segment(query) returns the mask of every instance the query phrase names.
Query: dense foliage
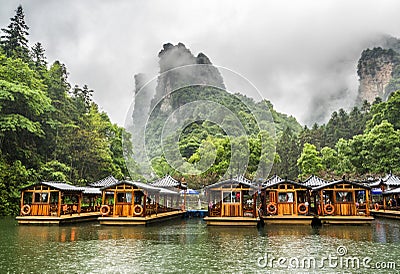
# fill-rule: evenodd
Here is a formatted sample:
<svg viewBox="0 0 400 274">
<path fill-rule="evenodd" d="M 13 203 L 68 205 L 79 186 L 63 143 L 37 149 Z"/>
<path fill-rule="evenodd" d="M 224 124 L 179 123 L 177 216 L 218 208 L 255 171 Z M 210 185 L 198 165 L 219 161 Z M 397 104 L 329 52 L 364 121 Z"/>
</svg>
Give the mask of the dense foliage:
<svg viewBox="0 0 400 274">
<path fill-rule="evenodd" d="M 125 130 L 112 123 L 106 113 L 99 111 L 98 107 L 92 100 L 93 91 L 86 86 L 80 87 L 76 86 L 72 88 L 67 78 L 68 74 L 66 66 L 58 61 L 48 66 L 43 46 L 38 42 L 30 49 L 28 45 L 28 28 L 25 23 L 22 7 L 19 6 L 9 26 L 2 30 L 0 53 L 0 148 L 1 152 L 0 163 L 0 216 L 18 213 L 19 197 L 19 188 L 32 182 L 50 180 L 65 181 L 80 185 L 106 177 L 111 174 L 118 178 L 122 178 L 128 174 L 123 156 L 122 135 L 128 134 Z"/>
<path fill-rule="evenodd" d="M 328 178 L 332 178 L 336 176 L 341 176 L 345 174 L 359 178 L 380 175 L 390 172 L 399 173 L 400 169 L 399 165 L 400 159 L 399 155 L 400 149 L 400 118 L 398 114 L 400 113 L 400 91 L 395 91 L 385 103 L 377 99 L 371 108 L 366 102 L 361 111 L 355 108 L 348 114 L 344 111 L 339 111 L 340 115 L 334 114 L 327 124 L 321 127 L 315 126 L 310 130 L 305 128 L 299 136 L 301 142 L 304 138 L 304 146 L 298 162 L 299 171 L 301 172 L 300 177 L 303 178 L 313 173 Z M 311 161 L 315 165 L 308 165 Z M 321 164 L 323 168 L 316 168 Z M 336 143 L 331 141 L 336 139 Z"/>
<path fill-rule="evenodd" d="M 152 166 L 159 177 L 168 173 L 176 177 L 187 176 L 191 174 L 197 174 L 197 176 L 190 176 L 190 187 L 198 188 L 215 182 L 224 176 L 232 176 L 245 173 L 246 177 L 260 179 L 268 176 L 272 164 L 280 158 L 275 154 L 276 132 L 279 136 L 287 127 L 295 133 L 300 133 L 301 127 L 295 118 L 276 112 L 270 102 L 266 100 L 259 102 L 240 94 L 231 94 L 224 90 L 213 87 L 195 86 L 190 86 L 178 90 L 166 98 L 155 107 L 150 117 L 146 130 L 146 147 L 152 160 Z M 190 121 L 182 132 L 176 132 L 169 137 L 171 146 L 178 144 L 179 148 L 172 157 L 175 161 L 167 161 L 165 152 L 169 145 L 164 142 L 163 147 L 159 146 L 161 135 L 165 130 L 164 126 L 176 110 L 191 102 L 197 103 L 190 105 L 190 113 L 183 115 L 180 109 L 180 115 L 185 116 L 185 120 Z M 200 102 L 205 102 L 209 105 L 215 103 L 216 107 L 208 108 Z M 214 117 L 218 122 L 201 118 L 206 116 Z M 205 163 L 214 162 L 209 168 Z M 225 114 L 221 109 L 226 110 Z"/>
<path fill-rule="evenodd" d="M 198 188 L 216 181 L 224 174 L 237 175 L 243 168 L 247 177 L 257 180 L 270 176 L 268 167 L 273 164 L 271 172 L 287 178 L 304 178 L 312 174 L 331 179 L 345 174 L 360 177 L 400 171 L 400 91 L 393 92 L 386 103 L 378 99 L 371 105 L 366 102 L 348 112 L 342 109 L 334 112 L 327 124 L 301 128 L 296 119 L 277 112 L 268 100 L 257 102 L 240 94 L 232 95 L 223 90 L 222 78 L 216 69 L 201 72 L 216 83 L 215 87 L 193 86 L 179 90 L 155 107 L 146 130 L 152 167 L 158 176 L 169 174 L 178 178 L 185 175 L 190 187 Z M 70 86 L 66 66 L 58 61 L 48 64 L 42 44 L 37 43 L 29 49 L 28 31 L 22 7 L 18 7 L 9 25 L 2 29 L 0 47 L 0 215 L 10 215 L 18 212 L 19 190 L 24 185 L 42 180 L 65 181 L 80 185 L 112 174 L 118 179 L 128 175 L 128 166 L 130 171 L 137 170 L 137 163 L 130 157 L 126 164 L 123 155 L 132 156 L 133 151 L 129 133 L 122 128 L 112 123 L 106 113 L 100 111 L 92 99 L 93 91 L 86 86 Z M 244 133 L 229 137 L 227 131 L 237 132 L 232 119 L 228 116 L 222 117 L 224 126 L 201 118 L 201 107 L 191 109 L 190 122 L 180 134 L 168 136 L 178 148 L 175 152 L 184 159 L 173 164 L 167 161 L 158 141 L 164 125 L 172 112 L 188 102 L 202 100 L 215 101 L 231 111 L 244 127 Z M 167 44 L 159 56 L 163 56 L 160 62 L 160 72 L 170 67 L 167 61 L 179 53 L 180 47 L 193 63 L 211 64 L 207 57 L 201 53 L 195 59 L 182 43 L 176 47 Z M 400 70 L 397 66 L 388 88 L 397 91 L 400 81 Z M 179 81 L 178 76 L 171 74 L 159 83 L 158 90 Z M 265 123 L 261 130 L 256 124 L 255 113 Z M 175 55 L 169 58 L 168 52 L 172 47 Z M 269 129 L 275 127 L 275 136 Z M 272 116 L 273 123 L 267 119 Z M 374 54 L 368 50 L 365 54 Z M 212 166 L 206 166 L 211 160 Z M 164 94 L 157 94 L 158 99 Z"/>
</svg>

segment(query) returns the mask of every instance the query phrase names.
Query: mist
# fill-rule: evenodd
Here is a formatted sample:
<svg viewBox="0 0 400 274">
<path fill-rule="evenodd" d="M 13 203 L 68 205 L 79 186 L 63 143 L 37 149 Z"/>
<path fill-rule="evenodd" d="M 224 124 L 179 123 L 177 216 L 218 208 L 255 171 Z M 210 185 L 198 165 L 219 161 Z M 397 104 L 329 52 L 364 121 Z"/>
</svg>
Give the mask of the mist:
<svg viewBox="0 0 400 274">
<path fill-rule="evenodd" d="M 6 27 L 17 6 L 22 3 L 30 35 L 29 40 L 31 45 L 40 41 L 46 50 L 49 63 L 59 60 L 68 67 L 70 84 L 87 85 L 95 91 L 94 99 L 104 111 L 108 113 L 113 122 L 123 125 L 134 95 L 135 84 L 134 74 L 145 73 L 151 78 L 159 72 L 157 56 L 165 42 L 175 44 L 182 42 L 195 56 L 201 52 L 207 55 L 213 64 L 233 70 L 253 83 L 265 98 L 271 101 L 276 110 L 296 117 L 300 123 L 309 125 L 315 122 L 326 122 L 332 111 L 341 107 L 346 109 L 351 108 L 357 95 L 358 79 L 356 72 L 357 61 L 363 49 L 377 45 L 380 34 L 387 34 L 400 38 L 400 18 L 397 13 L 400 9 L 400 2 L 396 1 L 232 1 L 194 1 L 189 5 L 184 1 L 114 1 L 96 0 L 84 1 L 74 0 L 57 2 L 46 0 L 38 2 L 0 0 L 0 27 Z"/>
</svg>

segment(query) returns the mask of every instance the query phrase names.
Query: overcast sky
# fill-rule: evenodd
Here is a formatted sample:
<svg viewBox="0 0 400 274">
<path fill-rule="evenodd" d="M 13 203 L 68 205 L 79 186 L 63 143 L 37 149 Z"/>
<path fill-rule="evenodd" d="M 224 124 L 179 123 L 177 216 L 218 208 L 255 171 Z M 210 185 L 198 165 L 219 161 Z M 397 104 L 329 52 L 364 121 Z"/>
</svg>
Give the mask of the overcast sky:
<svg viewBox="0 0 400 274">
<path fill-rule="evenodd" d="M 65 63 L 70 74 L 69 79 L 72 85 L 87 85 L 95 91 L 94 99 L 110 116 L 113 122 L 123 125 L 133 95 L 134 85 L 133 75 L 140 72 L 157 73 L 157 55 L 164 43 L 183 43 L 196 55 L 200 52 L 205 53 L 214 64 L 236 71 L 252 82 L 261 92 L 265 99 L 269 99 L 278 111 L 293 115 L 302 123 L 310 123 L 323 112 L 328 115 L 340 106 L 349 107 L 354 103 L 358 86 L 358 79 L 356 73 L 357 62 L 363 48 L 370 46 L 377 35 L 385 33 L 400 38 L 400 1 L 246 1 L 171 1 L 130 1 L 75 0 L 55 1 L 22 1 L 0 0 L 0 27 L 6 27 L 17 6 L 22 3 L 30 34 L 29 38 L 31 45 L 40 41 L 46 50 L 49 63 L 58 60 Z"/>
</svg>

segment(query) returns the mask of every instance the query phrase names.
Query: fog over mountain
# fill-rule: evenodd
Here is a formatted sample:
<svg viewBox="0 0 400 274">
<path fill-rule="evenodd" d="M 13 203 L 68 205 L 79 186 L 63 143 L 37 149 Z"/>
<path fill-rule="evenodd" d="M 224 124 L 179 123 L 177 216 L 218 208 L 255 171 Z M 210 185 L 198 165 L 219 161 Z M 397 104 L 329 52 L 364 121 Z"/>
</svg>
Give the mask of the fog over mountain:
<svg viewBox="0 0 400 274">
<path fill-rule="evenodd" d="M 263 96 L 272 102 L 277 110 L 294 116 L 303 124 L 326 121 L 332 111 L 340 107 L 351 107 L 356 100 L 358 87 L 357 63 L 363 49 L 379 44 L 382 34 L 400 37 L 399 1 L 198 1 L 189 4 L 185 1 L 113 1 L 97 0 L 81 1 L 77 0 L 63 1 L 26 1 L 0 0 L 0 27 L 6 27 L 17 6 L 22 4 L 30 31 L 30 43 L 42 42 L 50 63 L 57 59 L 66 64 L 70 75 L 70 81 L 79 85 L 86 84 L 95 91 L 94 99 L 110 116 L 113 121 L 122 126 L 134 93 L 135 85 L 134 75 L 140 72 L 155 77 L 158 71 L 158 58 L 155 53 L 160 52 L 163 44 L 169 42 L 173 44 L 183 43 L 195 54 L 202 52 L 208 56 L 213 64 L 236 71 L 251 81 L 260 91 Z"/>
</svg>

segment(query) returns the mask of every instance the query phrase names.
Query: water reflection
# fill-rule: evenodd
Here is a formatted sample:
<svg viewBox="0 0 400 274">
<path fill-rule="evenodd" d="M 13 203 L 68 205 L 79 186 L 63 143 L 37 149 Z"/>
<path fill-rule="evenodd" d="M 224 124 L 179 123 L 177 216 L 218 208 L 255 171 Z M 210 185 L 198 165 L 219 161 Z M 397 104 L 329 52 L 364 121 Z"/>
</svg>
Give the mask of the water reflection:
<svg viewBox="0 0 400 274">
<path fill-rule="evenodd" d="M 325 226 L 319 229 L 314 229 L 308 226 L 267 226 L 263 229 L 234 227 L 207 227 L 200 219 L 182 220 L 146 227 L 137 227 L 101 226 L 95 223 L 70 226 L 18 226 L 13 219 L 3 219 L 0 223 L 0 273 L 9 272 L 23 273 L 27 272 L 40 273 L 107 273 L 111 272 L 146 273 L 182 273 L 259 272 L 270 270 L 274 273 L 294 273 L 286 269 L 262 268 L 257 264 L 257 259 L 267 253 L 277 256 L 292 257 L 313 256 L 318 259 L 336 253 L 339 246 L 345 246 L 351 256 L 370 256 L 375 260 L 397 260 L 400 256 L 398 245 L 400 241 L 400 221 L 378 220 L 371 226 Z M 317 273 L 330 273 L 333 269 L 319 269 Z"/>
</svg>

